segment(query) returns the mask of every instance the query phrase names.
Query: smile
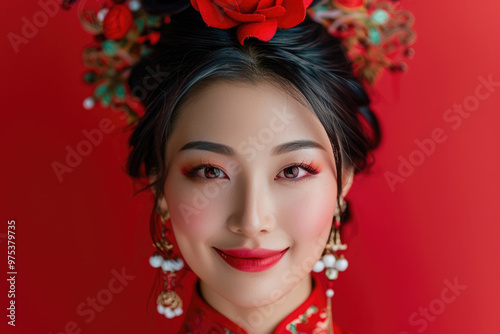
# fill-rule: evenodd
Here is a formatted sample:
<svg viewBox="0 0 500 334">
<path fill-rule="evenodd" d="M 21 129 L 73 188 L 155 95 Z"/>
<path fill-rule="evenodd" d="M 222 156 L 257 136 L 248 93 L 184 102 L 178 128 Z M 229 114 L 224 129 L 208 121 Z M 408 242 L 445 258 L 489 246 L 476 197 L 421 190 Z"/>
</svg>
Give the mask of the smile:
<svg viewBox="0 0 500 334">
<path fill-rule="evenodd" d="M 245 248 L 221 250 L 214 247 L 214 248 L 224 261 L 234 268 L 246 272 L 258 272 L 270 269 L 272 267 L 277 264 L 289 248 L 281 251 L 262 249 L 251 249 Z"/>
</svg>

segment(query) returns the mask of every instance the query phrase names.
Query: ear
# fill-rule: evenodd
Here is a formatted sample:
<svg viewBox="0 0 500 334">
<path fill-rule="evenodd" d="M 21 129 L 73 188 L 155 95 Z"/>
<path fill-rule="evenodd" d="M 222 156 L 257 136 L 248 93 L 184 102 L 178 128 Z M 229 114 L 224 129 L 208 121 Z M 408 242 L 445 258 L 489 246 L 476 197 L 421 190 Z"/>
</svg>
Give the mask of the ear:
<svg viewBox="0 0 500 334">
<path fill-rule="evenodd" d="M 168 211 L 168 207 L 164 195 L 161 196 L 161 197 L 157 199 L 157 208 L 159 212 L 166 212 Z M 157 174 L 152 173 L 148 176 L 151 187 L 150 188 L 152 191 L 154 196 L 156 197 L 157 189 L 156 187 L 159 186 L 154 184 L 157 180 L 158 178 Z"/>
<path fill-rule="evenodd" d="M 354 175 L 354 168 L 352 167 L 343 170 L 343 176 L 342 174 L 343 184 L 341 197 L 343 198 L 346 196 L 350 189 L 353 183 Z"/>
</svg>

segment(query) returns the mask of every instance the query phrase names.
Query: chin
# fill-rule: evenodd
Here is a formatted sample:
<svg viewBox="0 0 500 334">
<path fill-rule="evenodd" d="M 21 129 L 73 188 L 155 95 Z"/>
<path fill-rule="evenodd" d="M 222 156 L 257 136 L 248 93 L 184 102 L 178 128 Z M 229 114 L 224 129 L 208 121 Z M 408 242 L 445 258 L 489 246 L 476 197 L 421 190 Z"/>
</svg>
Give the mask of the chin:
<svg viewBox="0 0 500 334">
<path fill-rule="evenodd" d="M 248 308 L 263 307 L 274 303 L 279 300 L 294 288 L 297 284 L 286 284 L 285 285 L 280 275 L 272 278 L 268 277 L 265 277 L 245 279 L 239 279 L 234 282 L 227 282 L 227 284 L 221 284 L 219 292 L 222 296 L 235 305 L 241 307 Z"/>
<path fill-rule="evenodd" d="M 251 308 L 264 307 L 269 305 L 274 304 L 283 297 L 286 293 L 284 290 L 283 292 L 279 291 L 274 293 L 272 289 L 267 290 L 261 289 L 258 291 L 244 291 L 240 290 L 228 295 L 226 298 L 234 305 L 238 307 L 245 308 Z M 271 299 L 271 293 L 275 299 Z M 277 289 L 273 290 L 276 291 Z"/>
</svg>

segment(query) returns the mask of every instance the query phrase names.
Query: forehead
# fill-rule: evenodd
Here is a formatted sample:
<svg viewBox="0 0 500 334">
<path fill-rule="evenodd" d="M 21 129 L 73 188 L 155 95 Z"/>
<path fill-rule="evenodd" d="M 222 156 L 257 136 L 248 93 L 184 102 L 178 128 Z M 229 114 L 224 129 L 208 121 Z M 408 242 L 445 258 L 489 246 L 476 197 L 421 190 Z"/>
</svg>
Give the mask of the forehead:
<svg viewBox="0 0 500 334">
<path fill-rule="evenodd" d="M 325 148 L 329 147 L 329 140 L 325 130 L 312 110 L 302 104 L 286 90 L 268 82 L 252 83 L 229 81 L 216 81 L 204 87 L 184 103 L 179 113 L 176 125 L 167 144 L 167 151 L 177 150 L 189 141 L 202 140 L 220 143 L 237 148 L 241 143 L 262 139 L 268 144 L 269 149 L 277 143 L 301 139 L 310 139 L 321 143 Z"/>
</svg>

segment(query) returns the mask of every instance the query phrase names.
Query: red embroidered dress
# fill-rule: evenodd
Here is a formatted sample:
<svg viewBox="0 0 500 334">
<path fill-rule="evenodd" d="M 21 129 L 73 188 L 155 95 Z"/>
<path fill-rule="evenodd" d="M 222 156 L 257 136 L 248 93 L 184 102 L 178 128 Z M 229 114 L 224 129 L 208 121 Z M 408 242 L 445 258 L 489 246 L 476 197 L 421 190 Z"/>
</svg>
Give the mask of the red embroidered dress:
<svg viewBox="0 0 500 334">
<path fill-rule="evenodd" d="M 284 319 L 280 323 L 272 334 L 327 334 L 326 294 L 321 285 L 313 273 L 313 290 L 309 297 L 296 309 Z M 209 305 L 200 297 L 199 281 L 195 284 L 196 288 L 187 311 L 184 324 L 178 334 L 248 334 L 245 330 L 227 318 Z M 334 324 L 334 334 L 350 334 L 341 330 L 338 326 Z"/>
</svg>

